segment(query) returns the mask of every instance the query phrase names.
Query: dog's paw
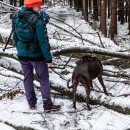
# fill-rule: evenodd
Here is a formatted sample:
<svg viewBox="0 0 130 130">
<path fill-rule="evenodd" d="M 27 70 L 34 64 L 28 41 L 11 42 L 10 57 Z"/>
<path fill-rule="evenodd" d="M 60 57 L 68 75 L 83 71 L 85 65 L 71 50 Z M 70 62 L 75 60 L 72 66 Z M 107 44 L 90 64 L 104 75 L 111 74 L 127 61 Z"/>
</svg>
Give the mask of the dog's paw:
<svg viewBox="0 0 130 130">
<path fill-rule="evenodd" d="M 93 109 L 89 106 L 87 106 L 89 111 L 91 111 Z"/>
</svg>

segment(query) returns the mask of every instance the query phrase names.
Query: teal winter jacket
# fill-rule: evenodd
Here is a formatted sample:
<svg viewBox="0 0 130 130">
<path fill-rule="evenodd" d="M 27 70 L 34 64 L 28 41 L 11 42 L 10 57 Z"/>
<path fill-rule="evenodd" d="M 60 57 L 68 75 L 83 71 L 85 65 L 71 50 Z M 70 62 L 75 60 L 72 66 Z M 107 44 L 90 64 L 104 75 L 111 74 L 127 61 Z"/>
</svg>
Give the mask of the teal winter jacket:
<svg viewBox="0 0 130 130">
<path fill-rule="evenodd" d="M 34 21 L 34 25 L 33 25 L 35 29 L 33 32 L 34 37 L 33 38 L 29 35 L 22 34 L 22 38 L 19 38 L 17 31 L 18 25 L 17 17 L 20 15 L 16 14 L 13 21 L 14 33 L 13 37 L 14 41 L 14 46 L 15 44 L 18 54 L 18 56 L 19 60 L 36 61 L 45 61 L 49 63 L 52 62 L 52 57 L 50 52 L 50 48 L 49 41 L 47 35 L 46 25 L 44 24 L 42 19 L 39 17 Z M 27 8 L 23 6 L 21 9 L 21 11 L 23 14 L 27 12 L 29 12 L 29 16 L 28 14 L 27 18 L 28 19 L 35 15 L 38 16 L 40 15 L 38 14 L 32 10 Z M 34 40 L 30 40 L 29 43 L 23 42 L 25 41 L 24 37 L 29 38 L 27 39 L 32 39 Z"/>
</svg>

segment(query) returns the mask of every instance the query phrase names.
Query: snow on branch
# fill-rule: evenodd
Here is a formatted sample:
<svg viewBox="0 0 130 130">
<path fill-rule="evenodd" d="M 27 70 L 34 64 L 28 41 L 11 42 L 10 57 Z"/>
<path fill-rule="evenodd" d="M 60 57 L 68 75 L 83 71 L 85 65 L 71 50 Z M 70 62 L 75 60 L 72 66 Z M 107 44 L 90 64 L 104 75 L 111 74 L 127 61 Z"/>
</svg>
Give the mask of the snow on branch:
<svg viewBox="0 0 130 130">
<path fill-rule="evenodd" d="M 109 56 L 121 58 L 126 59 L 130 59 L 130 53 L 117 52 L 111 51 L 107 49 L 94 47 L 70 47 L 72 48 L 67 48 L 59 50 L 53 51 L 53 55 L 56 56 L 65 54 L 70 53 L 91 53 L 104 55 Z"/>
</svg>

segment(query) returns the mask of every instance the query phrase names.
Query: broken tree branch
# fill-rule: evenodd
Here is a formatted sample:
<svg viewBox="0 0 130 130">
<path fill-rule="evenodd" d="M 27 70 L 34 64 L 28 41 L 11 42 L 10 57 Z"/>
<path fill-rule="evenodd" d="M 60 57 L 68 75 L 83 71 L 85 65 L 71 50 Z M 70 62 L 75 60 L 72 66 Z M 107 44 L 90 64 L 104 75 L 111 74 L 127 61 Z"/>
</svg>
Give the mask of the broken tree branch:
<svg viewBox="0 0 130 130">
<path fill-rule="evenodd" d="M 87 39 L 83 38 L 82 38 L 79 36 L 61 27 L 53 23 L 50 22 L 48 23 L 56 27 L 57 28 L 61 29 L 62 30 L 67 33 L 68 33 L 72 36 L 75 36 L 73 37 L 83 40 L 81 41 L 85 41 L 93 45 L 99 46 L 100 47 L 100 45 L 98 45 L 98 44 L 91 41 Z"/>
</svg>

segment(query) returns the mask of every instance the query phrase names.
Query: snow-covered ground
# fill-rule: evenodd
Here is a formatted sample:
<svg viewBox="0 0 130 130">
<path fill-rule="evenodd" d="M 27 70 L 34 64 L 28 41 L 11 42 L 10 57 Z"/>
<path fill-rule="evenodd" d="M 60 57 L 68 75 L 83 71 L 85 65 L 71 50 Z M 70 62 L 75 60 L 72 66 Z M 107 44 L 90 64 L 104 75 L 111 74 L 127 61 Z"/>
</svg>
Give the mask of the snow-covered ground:
<svg viewBox="0 0 130 130">
<path fill-rule="evenodd" d="M 43 113 L 41 93 L 36 89 L 36 93 L 38 98 L 37 109 L 36 111 L 30 111 L 25 98 L 25 94 L 20 94 L 16 95 L 13 99 L 7 99 L 7 94 L 6 97 L 0 100 L 0 130 L 16 130 L 12 126 L 6 125 L 5 121 L 16 126 L 30 127 L 36 130 L 118 130 L 125 130 L 130 129 L 130 115 L 124 115 L 113 111 L 106 108 L 102 106 L 91 106 L 93 110 L 88 111 L 85 103 L 77 103 L 77 111 L 73 110 L 72 105 L 72 100 L 64 98 L 63 99 L 56 96 L 52 95 L 53 102 L 56 104 L 61 104 L 62 108 L 59 112 L 48 114 Z M 50 8 L 47 10 L 50 15 L 55 18 L 60 18 L 61 13 L 63 13 L 63 17 L 59 20 L 63 20 L 77 30 L 77 32 L 73 29 L 62 23 L 54 19 L 50 21 L 65 29 L 79 36 L 78 33 L 82 34 L 83 38 L 93 41 L 95 45 L 83 41 L 74 37 L 55 27 L 50 24 L 47 25 L 48 29 L 48 34 L 50 39 L 50 43 L 53 50 L 57 49 L 61 49 L 69 47 L 88 47 L 88 46 L 97 48 L 102 47 L 96 30 L 95 32 L 90 25 L 83 20 L 81 14 L 76 12 L 68 7 L 58 6 Z M 22 82 L 23 76 L 19 74 L 17 74 L 2 67 L 0 67 L 0 97 L 5 93 L 1 89 L 13 89 L 19 88 L 24 91 Z M 127 28 L 127 24 L 123 25 L 119 25 L 119 34 L 117 40 L 121 42 L 118 46 L 112 41 L 108 38 L 104 38 L 100 33 L 104 47 L 108 49 L 114 52 L 114 51 L 125 50 L 130 49 L 130 36 L 125 36 L 128 32 Z M 112 81 L 125 81 L 130 79 L 118 78 L 103 76 L 105 84 L 110 93 L 116 96 L 127 93 L 130 93 L 130 85 L 118 82 L 116 83 Z M 114 97 L 106 96 L 103 94 L 92 91 L 90 96 L 95 99 L 99 99 L 104 102 L 121 106 L 125 108 L 130 108 L 130 97 Z M 67 89 L 66 85 L 67 81 L 71 76 L 73 68 L 68 67 L 63 70 L 56 69 L 57 73 L 61 73 L 64 71 L 70 72 L 64 75 L 63 76 L 64 80 L 58 75 L 54 72 L 50 70 L 50 80 L 53 84 L 62 86 Z M 21 72 L 21 68 L 19 62 L 10 58 L 2 57 L 1 56 L 0 63 L 6 67 L 15 69 L 19 72 Z M 108 70 L 115 73 L 121 72 L 124 74 L 130 75 L 130 68 L 124 69 L 119 68 L 111 65 L 104 65 L 104 70 Z M 7 23 L 0 22 L 0 34 L 4 37 L 8 37 L 10 29 L 10 25 L 7 18 Z M 65 64 L 69 57 L 62 56 L 59 58 L 53 58 L 57 65 Z M 94 89 L 102 89 L 97 80 L 94 80 Z M 83 87 L 78 87 L 78 93 L 84 96 L 85 92 Z M 16 50 L 14 49 L 7 49 L 6 53 L 12 54 L 16 54 Z M 69 65 L 74 67 L 76 59 L 73 58 L 69 64 Z M 0 44 L 0 50 L 1 52 L 4 45 Z M 38 87 L 39 83 L 35 82 Z M 122 38 L 125 40 L 123 42 Z"/>
</svg>

